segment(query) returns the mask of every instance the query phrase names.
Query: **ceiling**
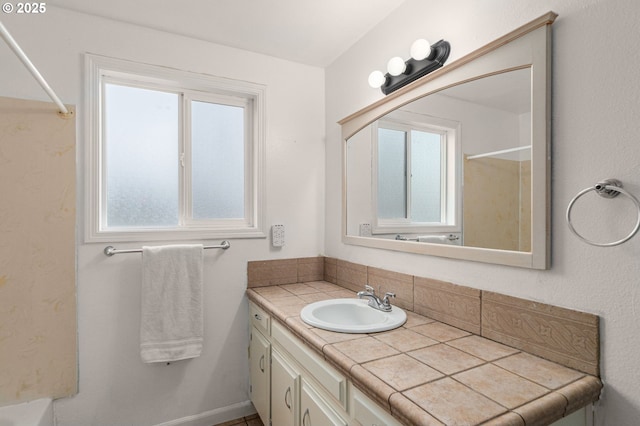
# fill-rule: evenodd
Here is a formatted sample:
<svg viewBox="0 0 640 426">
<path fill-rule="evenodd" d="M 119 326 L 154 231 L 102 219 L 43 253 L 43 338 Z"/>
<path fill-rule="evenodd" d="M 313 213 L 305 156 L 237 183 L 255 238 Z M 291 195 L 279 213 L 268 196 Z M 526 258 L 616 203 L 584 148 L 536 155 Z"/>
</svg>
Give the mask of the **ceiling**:
<svg viewBox="0 0 640 426">
<path fill-rule="evenodd" d="M 314 66 L 326 67 L 406 0 L 173 0 L 49 0 L 48 5 L 107 18 L 216 43 Z"/>
</svg>

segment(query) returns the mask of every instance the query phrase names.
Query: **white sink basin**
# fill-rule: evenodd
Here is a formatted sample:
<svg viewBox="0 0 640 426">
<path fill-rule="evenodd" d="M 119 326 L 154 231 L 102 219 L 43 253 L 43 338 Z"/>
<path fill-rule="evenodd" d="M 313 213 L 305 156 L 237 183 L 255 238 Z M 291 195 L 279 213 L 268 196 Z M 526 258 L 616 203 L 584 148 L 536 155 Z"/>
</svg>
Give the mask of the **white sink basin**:
<svg viewBox="0 0 640 426">
<path fill-rule="evenodd" d="M 368 306 L 368 300 L 362 299 L 344 298 L 346 299 L 334 299 L 321 301 L 309 304 L 301 310 L 301 319 L 306 323 L 315 327 L 327 330 L 346 333 L 366 333 L 390 330 L 401 326 L 406 320 L 406 313 L 395 305 L 390 312 L 384 312 Z"/>
</svg>

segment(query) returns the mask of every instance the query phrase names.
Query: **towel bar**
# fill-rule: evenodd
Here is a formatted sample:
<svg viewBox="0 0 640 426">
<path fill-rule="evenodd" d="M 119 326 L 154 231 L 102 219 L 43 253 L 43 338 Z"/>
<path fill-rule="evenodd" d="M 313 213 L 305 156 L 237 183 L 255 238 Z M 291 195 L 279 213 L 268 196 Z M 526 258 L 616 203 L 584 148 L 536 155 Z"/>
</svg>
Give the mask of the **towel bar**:
<svg viewBox="0 0 640 426">
<path fill-rule="evenodd" d="M 116 254 L 131 253 L 142 253 L 142 249 L 116 249 L 112 246 L 106 246 L 103 252 L 107 256 L 112 256 Z M 223 240 L 220 245 L 204 246 L 203 245 L 203 249 L 210 249 L 219 248 L 225 250 L 231 247 L 229 240 Z"/>
</svg>

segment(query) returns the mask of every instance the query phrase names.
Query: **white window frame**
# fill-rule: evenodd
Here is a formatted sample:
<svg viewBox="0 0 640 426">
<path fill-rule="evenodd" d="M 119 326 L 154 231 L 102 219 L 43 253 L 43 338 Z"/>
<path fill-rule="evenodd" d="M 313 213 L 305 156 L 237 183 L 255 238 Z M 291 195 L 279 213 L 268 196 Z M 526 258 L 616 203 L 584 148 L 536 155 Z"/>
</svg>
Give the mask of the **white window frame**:
<svg viewBox="0 0 640 426">
<path fill-rule="evenodd" d="M 461 232 L 462 214 L 462 182 L 460 141 L 461 127 L 459 122 L 451 120 L 404 111 L 393 113 L 395 117 L 376 122 L 372 132 L 372 145 L 371 149 L 373 154 L 372 175 L 372 210 L 373 214 L 372 227 L 372 234 L 411 233 L 452 233 Z M 412 221 L 408 218 L 396 218 L 382 219 L 378 217 L 378 127 L 406 131 L 415 130 L 441 134 L 444 140 L 441 152 L 441 222 L 418 222 Z M 411 210 L 411 197 L 407 195 L 406 200 L 407 215 Z M 411 178 L 407 176 L 406 192 L 411 194 Z"/>
<path fill-rule="evenodd" d="M 87 142 L 85 157 L 85 242 L 181 240 L 197 240 L 243 238 L 265 238 L 264 221 L 265 101 L 266 89 L 264 85 L 206 75 L 90 54 L 85 54 L 85 108 L 87 112 L 85 133 Z M 245 119 L 247 136 L 245 150 L 245 217 L 239 219 L 191 220 L 191 196 L 183 190 L 191 178 L 190 161 L 186 162 L 187 166 L 180 177 L 181 195 L 181 211 L 186 213 L 180 220 L 178 226 L 171 228 L 162 227 L 108 228 L 104 226 L 106 215 L 106 195 L 103 189 L 104 174 L 103 159 L 104 147 L 102 121 L 103 88 L 105 83 L 128 85 L 183 94 L 180 105 L 182 120 L 180 124 L 180 146 L 185 158 L 190 155 L 189 144 L 183 143 L 191 136 L 187 134 L 189 126 L 182 126 L 183 121 L 190 120 L 190 101 L 221 102 L 246 107 Z"/>
</svg>

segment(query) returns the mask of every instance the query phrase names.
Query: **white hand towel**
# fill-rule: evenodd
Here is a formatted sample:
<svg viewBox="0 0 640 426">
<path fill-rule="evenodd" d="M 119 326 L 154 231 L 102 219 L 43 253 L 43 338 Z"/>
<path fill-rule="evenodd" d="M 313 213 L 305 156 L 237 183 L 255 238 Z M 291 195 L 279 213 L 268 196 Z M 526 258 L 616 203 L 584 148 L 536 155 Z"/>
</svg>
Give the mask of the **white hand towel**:
<svg viewBox="0 0 640 426">
<path fill-rule="evenodd" d="M 437 235 L 429 235 L 425 236 L 418 236 L 418 242 L 435 243 L 448 243 L 449 241 L 447 236 Z"/>
<path fill-rule="evenodd" d="M 167 246 L 143 247 L 142 272 L 142 304 L 140 337 L 141 358 L 146 363 L 175 361 L 199 356 L 202 350 L 203 340 L 203 308 L 202 291 L 203 245 L 173 245 Z"/>
</svg>

